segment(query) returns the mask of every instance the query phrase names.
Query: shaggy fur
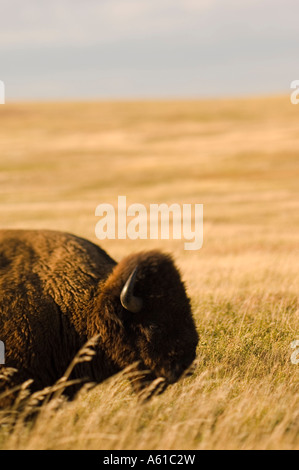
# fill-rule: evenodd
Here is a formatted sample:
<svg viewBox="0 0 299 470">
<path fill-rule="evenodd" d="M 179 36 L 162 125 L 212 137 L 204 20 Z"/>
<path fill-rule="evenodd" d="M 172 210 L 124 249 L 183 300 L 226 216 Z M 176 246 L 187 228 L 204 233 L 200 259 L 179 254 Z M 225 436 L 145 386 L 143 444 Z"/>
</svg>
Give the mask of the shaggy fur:
<svg viewBox="0 0 299 470">
<path fill-rule="evenodd" d="M 174 383 L 190 365 L 194 359 L 198 339 L 187 296 L 179 273 L 170 256 L 154 251 L 130 255 L 117 264 L 102 249 L 90 242 L 70 234 L 50 231 L 13 231 L 5 230 L 0 232 L 0 338 L 6 345 L 6 366 L 0 366 L 0 371 L 8 367 L 16 368 L 18 372 L 13 376 L 14 384 L 33 378 L 33 391 L 55 383 L 64 373 L 72 359 L 89 338 L 99 335 L 95 356 L 91 362 L 77 365 L 72 377 L 80 377 L 98 383 L 137 361 L 141 370 L 148 369 L 150 373 L 149 378 L 164 377 L 167 383 Z M 136 265 L 138 270 L 134 294 L 143 298 L 142 312 L 135 314 L 124 309 L 120 302 L 120 292 Z M 143 384 L 136 382 L 137 388 Z"/>
</svg>

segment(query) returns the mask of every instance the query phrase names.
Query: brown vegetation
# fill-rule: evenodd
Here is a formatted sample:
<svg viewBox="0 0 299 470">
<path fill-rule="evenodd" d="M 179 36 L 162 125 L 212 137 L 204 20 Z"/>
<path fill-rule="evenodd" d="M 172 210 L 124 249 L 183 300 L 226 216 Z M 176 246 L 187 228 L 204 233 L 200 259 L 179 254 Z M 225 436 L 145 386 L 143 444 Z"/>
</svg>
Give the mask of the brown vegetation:
<svg viewBox="0 0 299 470">
<path fill-rule="evenodd" d="M 72 232 L 96 242 L 94 230 L 96 224 L 95 207 L 102 202 L 117 204 L 117 195 L 127 195 L 127 203 L 204 203 L 204 246 L 199 252 L 185 252 L 181 240 L 105 240 L 101 244 L 113 258 L 120 260 L 129 253 L 157 248 L 173 253 L 186 284 L 200 338 L 195 374 L 170 386 L 165 392 L 146 403 L 139 403 L 123 375 L 112 378 L 70 403 L 48 403 L 32 427 L 20 416 L 17 425 L 12 428 L 8 417 L 1 415 L 0 444 L 2 448 L 67 449 L 192 449 L 222 448 L 229 449 L 299 449 L 299 366 L 291 363 L 291 342 L 299 337 L 298 273 L 299 213 L 299 107 L 291 105 L 289 96 L 274 98 L 186 102 L 17 104 L 1 106 L 0 204 L 2 228 L 50 228 Z"/>
</svg>

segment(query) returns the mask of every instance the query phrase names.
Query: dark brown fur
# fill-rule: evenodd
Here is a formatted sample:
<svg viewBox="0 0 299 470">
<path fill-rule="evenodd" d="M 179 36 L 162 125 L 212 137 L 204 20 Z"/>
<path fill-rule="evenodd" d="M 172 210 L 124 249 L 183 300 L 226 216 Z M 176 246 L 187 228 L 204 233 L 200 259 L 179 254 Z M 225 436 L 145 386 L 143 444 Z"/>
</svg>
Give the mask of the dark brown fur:
<svg viewBox="0 0 299 470">
<path fill-rule="evenodd" d="M 16 368 L 19 372 L 14 375 L 14 384 L 33 378 L 33 391 L 55 383 L 63 374 L 70 362 L 87 340 L 95 335 L 99 335 L 95 357 L 91 362 L 76 367 L 73 377 L 84 377 L 89 381 L 100 382 L 135 362 L 139 360 L 139 368 L 150 370 L 150 379 L 163 376 L 168 384 L 176 381 L 194 360 L 198 339 L 191 313 L 189 300 L 179 274 L 170 256 L 156 251 L 147 252 L 129 256 L 117 264 L 102 249 L 88 241 L 66 233 L 47 231 L 0 231 L 0 340 L 4 341 L 6 348 L 6 362 L 0 371 L 8 367 Z M 137 265 L 138 271 L 134 294 L 144 299 L 141 313 L 134 314 L 124 309 L 120 302 L 120 293 L 126 281 Z"/>
</svg>

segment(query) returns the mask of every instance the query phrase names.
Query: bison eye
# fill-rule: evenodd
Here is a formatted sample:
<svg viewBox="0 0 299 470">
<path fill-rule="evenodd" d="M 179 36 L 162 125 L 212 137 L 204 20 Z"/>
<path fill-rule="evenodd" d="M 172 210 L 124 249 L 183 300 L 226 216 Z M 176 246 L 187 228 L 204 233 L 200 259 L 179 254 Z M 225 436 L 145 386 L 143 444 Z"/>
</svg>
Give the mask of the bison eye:
<svg viewBox="0 0 299 470">
<path fill-rule="evenodd" d="M 154 332 L 159 331 L 160 329 L 158 325 L 154 324 L 149 324 L 151 325 L 147 325 L 146 327 L 149 331 Z"/>
<path fill-rule="evenodd" d="M 153 340 L 151 339 L 155 336 L 156 338 L 160 336 L 161 334 L 161 328 L 157 325 L 156 325 L 150 324 L 152 325 L 147 325 L 144 329 L 145 335 L 148 341 Z"/>
</svg>

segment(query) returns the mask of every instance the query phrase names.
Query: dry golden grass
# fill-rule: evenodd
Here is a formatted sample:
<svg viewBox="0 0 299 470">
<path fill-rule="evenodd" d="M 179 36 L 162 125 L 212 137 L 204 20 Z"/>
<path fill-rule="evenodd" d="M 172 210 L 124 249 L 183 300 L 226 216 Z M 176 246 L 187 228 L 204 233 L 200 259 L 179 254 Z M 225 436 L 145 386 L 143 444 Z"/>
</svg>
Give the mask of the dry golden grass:
<svg viewBox="0 0 299 470">
<path fill-rule="evenodd" d="M 0 447 L 6 449 L 299 449 L 299 366 L 291 363 L 291 341 L 299 338 L 299 244 L 299 107 L 291 105 L 288 97 L 258 99 L 180 102 L 11 104 L 0 107 L 0 196 L 1 228 L 47 228 L 67 230 L 95 241 L 95 207 L 102 202 L 117 204 L 117 195 L 126 195 L 129 203 L 136 202 L 147 204 L 157 202 L 204 203 L 204 247 L 199 251 L 183 251 L 183 241 L 106 240 L 101 246 L 117 259 L 133 251 L 157 247 L 173 253 L 186 281 L 200 337 L 196 372 L 146 403 L 140 403 L 133 394 L 126 378 L 122 374 L 80 396 L 74 402 L 49 401 L 33 424 L 19 416 L 13 427 L 10 416 L 0 415 Z"/>
</svg>

